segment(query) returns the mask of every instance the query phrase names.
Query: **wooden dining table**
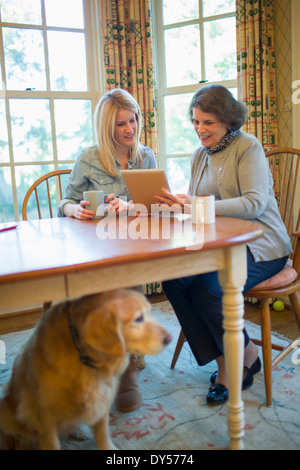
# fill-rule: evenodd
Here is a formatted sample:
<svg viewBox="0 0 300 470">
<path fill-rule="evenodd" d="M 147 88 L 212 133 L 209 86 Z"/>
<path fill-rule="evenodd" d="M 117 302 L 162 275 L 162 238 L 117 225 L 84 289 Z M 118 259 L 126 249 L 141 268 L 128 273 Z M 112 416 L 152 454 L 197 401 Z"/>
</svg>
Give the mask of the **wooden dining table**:
<svg viewBox="0 0 300 470">
<path fill-rule="evenodd" d="M 17 222 L 17 228 L 0 233 L 0 310 L 10 309 L 42 302 L 62 300 L 119 288 L 128 288 L 145 283 L 160 281 L 196 274 L 217 271 L 223 291 L 224 348 L 228 371 L 229 388 L 228 421 L 229 449 L 244 449 L 244 406 L 241 395 L 244 343 L 243 329 L 244 301 L 242 290 L 246 280 L 246 244 L 262 235 L 263 229 L 259 224 L 249 221 L 217 216 L 214 224 L 194 225 L 189 215 L 179 214 L 171 217 L 155 215 L 150 217 L 105 217 L 99 220 L 82 221 L 72 218 L 57 218 Z"/>
</svg>

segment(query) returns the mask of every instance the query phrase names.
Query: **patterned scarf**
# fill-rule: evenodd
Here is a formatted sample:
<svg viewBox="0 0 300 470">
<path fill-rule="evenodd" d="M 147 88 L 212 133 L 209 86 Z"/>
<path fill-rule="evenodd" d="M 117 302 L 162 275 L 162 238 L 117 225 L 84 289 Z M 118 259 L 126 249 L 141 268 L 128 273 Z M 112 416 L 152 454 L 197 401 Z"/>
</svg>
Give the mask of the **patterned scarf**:
<svg viewBox="0 0 300 470">
<path fill-rule="evenodd" d="M 240 129 L 236 130 L 228 130 L 224 137 L 221 140 L 217 145 L 211 148 L 207 147 L 205 147 L 208 154 L 210 155 L 221 151 L 227 148 L 231 143 L 240 133 Z"/>
</svg>

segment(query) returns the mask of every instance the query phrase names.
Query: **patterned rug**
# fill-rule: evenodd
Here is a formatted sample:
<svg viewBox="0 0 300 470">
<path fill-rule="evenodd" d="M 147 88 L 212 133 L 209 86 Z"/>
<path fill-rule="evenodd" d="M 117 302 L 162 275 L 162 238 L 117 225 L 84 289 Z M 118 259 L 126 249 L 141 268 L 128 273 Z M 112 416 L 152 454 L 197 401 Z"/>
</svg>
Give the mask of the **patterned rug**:
<svg viewBox="0 0 300 470">
<path fill-rule="evenodd" d="M 216 370 L 216 364 L 212 363 L 204 367 L 198 366 L 186 342 L 174 370 L 169 368 L 180 329 L 175 315 L 169 303 L 166 301 L 152 305 L 152 313 L 172 334 L 173 340 L 163 353 L 153 357 L 146 356 L 146 368 L 139 372 L 139 381 L 143 396 L 143 404 L 138 411 L 126 414 L 119 413 L 113 406 L 110 416 L 110 430 L 114 443 L 121 450 L 149 450 L 156 452 L 163 450 L 200 450 L 227 449 L 229 440 L 227 434 L 227 404 L 211 407 L 207 405 L 205 399 L 209 386 L 210 374 Z M 263 376 L 261 372 L 255 376 L 254 385 L 243 393 L 245 408 L 245 431 L 244 444 L 246 450 L 300 450 L 300 394 L 299 389 L 300 365 L 294 365 L 291 354 L 273 370 L 273 405 L 266 408 Z M 8 380 L 16 353 L 32 331 L 1 335 L 0 340 L 4 341 L 6 346 L 5 365 L 0 353 L 0 383 L 4 383 Z M 69 440 L 63 442 L 63 450 L 91 450 L 96 448 L 91 434 L 83 441 Z M 256 325 L 246 322 L 251 337 L 259 337 L 260 329 Z M 280 340 L 284 345 L 287 341 L 280 336 Z"/>
</svg>

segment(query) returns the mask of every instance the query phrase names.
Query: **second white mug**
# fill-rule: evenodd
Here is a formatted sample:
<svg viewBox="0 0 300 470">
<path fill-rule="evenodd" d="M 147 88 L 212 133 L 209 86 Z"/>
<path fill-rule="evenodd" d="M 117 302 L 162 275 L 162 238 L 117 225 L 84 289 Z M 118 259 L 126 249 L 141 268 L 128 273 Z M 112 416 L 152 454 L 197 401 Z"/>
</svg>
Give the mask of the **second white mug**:
<svg viewBox="0 0 300 470">
<path fill-rule="evenodd" d="M 193 196 L 192 199 L 192 221 L 193 221 L 193 198 L 195 198 L 194 207 L 194 208 L 198 207 L 198 205 L 200 200 L 201 201 L 202 201 L 203 206 L 202 211 L 203 209 L 203 221 L 202 223 L 207 224 L 211 224 L 215 223 L 215 196 L 213 195 L 207 195 L 203 196 Z M 201 223 L 201 222 L 192 222 L 194 223 Z M 200 209 L 198 208 L 198 213 Z M 195 218 L 197 216 L 195 215 L 194 215 Z"/>
</svg>

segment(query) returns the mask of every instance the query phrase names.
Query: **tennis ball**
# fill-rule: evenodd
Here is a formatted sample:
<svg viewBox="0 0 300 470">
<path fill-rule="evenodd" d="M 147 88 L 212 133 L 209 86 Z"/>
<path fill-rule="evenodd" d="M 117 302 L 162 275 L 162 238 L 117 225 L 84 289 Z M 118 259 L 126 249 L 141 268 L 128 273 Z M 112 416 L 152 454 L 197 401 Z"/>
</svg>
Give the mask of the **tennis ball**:
<svg viewBox="0 0 300 470">
<path fill-rule="evenodd" d="M 274 310 L 279 312 L 283 310 L 284 308 L 284 303 L 282 301 L 278 300 L 275 300 L 273 304 L 273 308 Z"/>
</svg>

